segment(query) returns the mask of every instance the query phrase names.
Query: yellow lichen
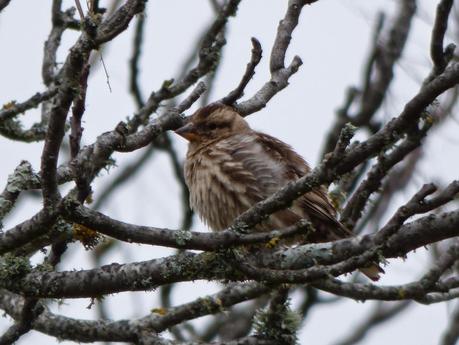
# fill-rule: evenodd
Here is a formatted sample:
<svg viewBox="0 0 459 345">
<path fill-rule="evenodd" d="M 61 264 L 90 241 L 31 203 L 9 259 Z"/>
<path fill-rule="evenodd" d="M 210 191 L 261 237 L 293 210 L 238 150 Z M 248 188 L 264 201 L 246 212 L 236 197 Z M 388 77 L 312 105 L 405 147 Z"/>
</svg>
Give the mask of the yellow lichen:
<svg viewBox="0 0 459 345">
<path fill-rule="evenodd" d="M 97 246 L 100 242 L 102 236 L 94 230 L 91 229 L 85 226 L 80 224 L 74 223 L 72 229 L 73 234 L 73 238 L 79 241 L 83 244 L 86 249 L 92 249 Z"/>
<path fill-rule="evenodd" d="M 8 110 L 14 108 L 16 104 L 16 101 L 10 101 L 10 102 L 3 104 L 3 108 L 4 110 Z"/>
<path fill-rule="evenodd" d="M 399 289 L 398 291 L 398 295 L 400 299 L 405 299 L 406 293 L 407 292 L 403 289 Z"/>
<path fill-rule="evenodd" d="M 161 308 L 154 308 L 150 311 L 153 313 L 158 314 L 162 316 L 163 316 L 167 314 L 167 309 L 165 308 L 159 307 Z"/>
<path fill-rule="evenodd" d="M 85 201 L 87 204 L 91 204 L 93 201 L 93 194 L 91 193 L 86 197 Z"/>
<path fill-rule="evenodd" d="M 431 125 L 431 123 L 432 125 L 435 121 L 434 117 L 430 115 L 426 115 L 424 118 L 424 119 L 426 123 Z"/>
<path fill-rule="evenodd" d="M 268 242 L 267 242 L 265 246 L 270 249 L 276 247 L 280 240 L 280 238 L 278 237 L 274 237 Z"/>
</svg>

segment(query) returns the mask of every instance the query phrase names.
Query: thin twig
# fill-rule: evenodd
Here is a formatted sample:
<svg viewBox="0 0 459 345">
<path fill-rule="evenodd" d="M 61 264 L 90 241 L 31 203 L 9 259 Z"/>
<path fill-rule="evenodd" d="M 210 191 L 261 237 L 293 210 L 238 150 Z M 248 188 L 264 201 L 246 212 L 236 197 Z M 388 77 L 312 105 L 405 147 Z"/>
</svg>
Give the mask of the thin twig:
<svg viewBox="0 0 459 345">
<path fill-rule="evenodd" d="M 226 96 L 219 101 L 224 104 L 233 105 L 237 100 L 243 96 L 245 88 L 255 74 L 255 69 L 262 57 L 262 50 L 260 42 L 256 38 L 252 37 L 251 39 L 252 45 L 252 49 L 250 62 L 247 65 L 246 70 L 238 86 Z"/>
<path fill-rule="evenodd" d="M 48 100 L 55 96 L 57 92 L 57 88 L 53 88 L 41 93 L 37 93 L 27 100 L 20 103 L 16 103 L 15 101 L 9 102 L 3 105 L 3 107 L 0 111 L 0 122 L 5 120 L 10 119 L 17 115 L 25 112 L 30 109 L 35 108 L 43 102 Z"/>
<path fill-rule="evenodd" d="M 439 4 L 437 5 L 436 16 L 432 32 L 430 54 L 431 52 L 431 57 L 434 64 L 434 68 L 433 73 L 437 75 L 443 72 L 453 55 L 454 50 L 455 46 L 448 46 L 446 50 L 444 50 L 444 39 L 446 32 L 448 24 L 448 20 L 451 9 L 453 4 L 453 0 L 441 0 Z"/>
</svg>

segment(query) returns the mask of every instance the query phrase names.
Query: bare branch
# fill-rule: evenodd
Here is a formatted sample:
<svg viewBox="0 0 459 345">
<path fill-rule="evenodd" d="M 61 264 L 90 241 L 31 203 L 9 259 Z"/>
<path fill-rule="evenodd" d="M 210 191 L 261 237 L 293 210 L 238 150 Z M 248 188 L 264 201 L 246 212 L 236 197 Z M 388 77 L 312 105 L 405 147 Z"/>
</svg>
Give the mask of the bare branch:
<svg viewBox="0 0 459 345">
<path fill-rule="evenodd" d="M 459 309 L 457 305 L 456 305 L 450 317 L 449 322 L 448 328 L 445 331 L 440 342 L 441 345 L 452 345 L 456 344 L 458 339 L 459 339 Z"/>
<path fill-rule="evenodd" d="M 84 113 L 85 109 L 85 104 L 87 88 L 87 82 L 89 75 L 90 67 L 87 63 L 83 68 L 83 72 L 81 73 L 79 87 L 78 92 L 73 101 L 72 114 L 70 121 L 71 126 L 70 143 L 71 158 L 74 159 L 80 150 L 80 143 L 83 130 L 81 126 L 82 117 Z"/>
<path fill-rule="evenodd" d="M 75 0 L 80 15 L 75 18 L 76 9 L 64 10 L 62 0 L 52 0 L 52 24 L 44 50 L 41 76 L 47 89 L 20 103 L 10 102 L 0 110 L 0 135 L 25 142 L 44 140 L 40 174 L 35 173 L 28 162 L 21 162 L 10 176 L 0 196 L 0 221 L 15 208 L 20 209 L 20 195 L 42 197 L 43 208 L 31 218 L 0 232 L 0 308 L 16 321 L 0 339 L 0 343 L 10 343 L 32 329 L 58 338 L 81 342 L 127 342 L 142 345 L 231 345 L 291 344 L 296 336 L 296 326 L 314 307 L 343 299 L 403 301 L 389 306 L 381 303 L 341 344 L 354 344 L 376 326 L 394 317 L 414 301 L 425 304 L 439 303 L 457 298 L 459 294 L 458 260 L 459 210 L 453 208 L 459 191 L 459 180 L 437 191 L 436 185 L 428 183 L 391 214 L 395 192 L 404 190 L 413 175 L 420 179 L 416 162 L 422 156 L 425 136 L 434 137 L 436 120 L 443 121 L 458 101 L 459 62 L 452 60 L 454 45 L 443 47 L 453 1 L 440 0 L 431 37 L 431 55 L 434 65 L 417 92 L 389 122 L 376 119 L 387 96 L 408 39 L 416 9 L 417 0 L 402 0 L 397 4 L 394 20 L 386 21 L 383 13 L 377 16 L 360 87 L 349 89 L 327 141 L 323 160 L 317 167 L 296 181 L 278 187 L 278 192 L 239 215 L 228 228 L 218 232 L 189 231 L 193 213 L 189 210 L 188 193 L 182 172 L 183 166 L 170 132 L 188 121 L 183 113 L 199 101 L 207 104 L 212 86 L 217 84 L 230 17 L 235 16 L 241 0 L 210 1 L 215 11 L 211 22 L 189 53 L 181 71 L 174 80 L 166 80 L 149 95 L 143 95 L 140 79 L 140 55 L 149 44 L 143 38 L 146 0 L 115 0 L 105 9 L 100 0 Z M 109 199 L 112 191 L 147 166 L 145 162 L 157 150 L 164 151 L 171 160 L 172 174 L 181 189 L 181 205 L 169 210 L 182 225 L 179 230 L 130 224 L 111 218 L 84 205 L 102 171 L 113 166 L 116 152 L 132 152 L 147 146 L 130 164 L 122 164 L 118 175 L 111 179 L 95 207 Z M 129 87 L 137 108 L 129 117 L 110 131 L 101 133 L 91 145 L 82 146 L 83 117 L 91 56 L 117 38 L 140 13 L 133 31 Z M 251 57 L 236 88 L 220 100 L 246 116 L 265 107 L 272 97 L 285 88 L 302 63 L 298 56 L 286 61 L 289 46 L 303 9 L 316 0 L 289 0 L 275 35 L 269 63 L 270 75 L 261 88 L 247 99 L 241 98 L 262 56 L 261 44 L 253 38 Z M 255 231 L 272 214 L 296 204 L 295 199 L 336 182 L 337 207 L 353 192 L 342 213 L 342 223 L 357 232 L 364 227 L 371 229 L 362 235 L 324 243 L 299 243 L 298 237 L 314 230 L 311 222 L 305 220 L 285 228 L 263 232 Z M 361 283 L 360 274 L 349 280 L 335 278 L 372 265 L 385 263 L 387 258 L 400 258 L 419 248 L 431 245 L 435 248 L 432 265 L 420 279 L 394 286 Z M 109 321 L 103 309 L 110 301 L 98 302 L 107 294 L 158 289 L 161 300 L 160 308 L 153 307 L 143 318 Z M 93 251 L 93 268 L 55 270 L 71 241 L 78 236 L 76 228 L 109 236 L 108 241 Z M 79 320 L 50 313 L 42 298 L 91 298 L 103 310 L 97 321 Z M 175 248 L 175 254 L 150 260 L 106 264 L 108 249 L 132 248 L 129 244 Z M 179 283 L 197 281 L 225 283 L 220 292 L 177 305 L 173 298 Z M 62 38 L 67 30 L 76 30 L 79 36 L 70 49 L 63 63 L 57 59 Z M 41 120 L 27 128 L 19 114 L 41 104 Z M 444 344 L 456 341 L 458 328 L 455 314 L 443 338 Z M 291 314 L 287 303 L 290 291 L 300 293 L 301 297 L 295 307 L 301 315 Z M 49 253 L 41 265 L 34 264 L 38 251 Z M 195 325 L 194 320 L 207 315 L 204 329 Z M 367 139 L 353 140 L 356 130 Z M 70 148 L 69 160 L 58 157 Z M 10 1 L 0 0 L 0 12 Z M 73 189 L 60 185 L 73 181 Z M 63 138 L 70 133 L 70 146 Z M 170 330 L 171 339 L 161 335 Z M 289 241 L 295 242 L 296 246 L 284 245 Z"/>
<path fill-rule="evenodd" d="M 206 89 L 204 83 L 199 83 L 186 99 L 181 102 L 177 107 L 172 109 L 164 114 L 155 121 L 145 126 L 142 130 L 132 134 L 124 138 L 123 145 L 119 145 L 115 150 L 122 152 L 127 152 L 136 150 L 147 145 L 159 135 L 168 130 L 176 129 L 181 126 L 183 120 L 180 116 L 180 114 L 191 106 L 202 94 Z"/>
<path fill-rule="evenodd" d="M 276 230 L 265 233 L 256 233 L 244 235 L 228 230 L 217 233 L 199 232 L 189 232 L 185 230 L 174 230 L 142 226 L 138 226 L 114 220 L 109 217 L 80 205 L 72 205 L 70 201 L 65 207 L 67 212 L 66 219 L 85 226 L 122 241 L 165 246 L 182 249 L 215 250 L 236 245 L 268 242 L 275 238 L 283 238 L 293 236 L 306 229 L 311 227 L 310 223 L 305 221 L 281 230 Z"/>
<path fill-rule="evenodd" d="M 112 181 L 99 192 L 100 196 L 94 203 L 95 204 L 91 206 L 96 210 L 100 209 L 105 202 L 111 197 L 116 188 L 130 179 L 135 176 L 135 173 L 139 171 L 137 167 L 141 166 L 151 158 L 152 158 L 152 154 L 157 148 L 152 144 L 146 148 L 144 152 L 140 155 L 136 161 L 128 165 L 125 165 Z"/>
<path fill-rule="evenodd" d="M 49 231 L 51 226 L 55 219 L 55 216 L 50 214 L 47 212 L 42 210 L 28 220 L 18 224 L 10 229 L 0 233 L 0 254 L 12 251 L 42 235 Z"/>
<path fill-rule="evenodd" d="M 381 32 L 384 21 L 384 17 L 379 15 L 372 41 L 372 49 L 367 60 L 359 107 L 356 114 L 352 116 L 348 114 L 340 114 L 328 135 L 324 150 L 323 155 L 332 150 L 345 123 L 350 122 L 357 127 L 366 126 L 370 126 L 371 121 L 378 110 L 381 106 L 393 79 L 395 65 L 401 57 L 407 41 L 416 8 L 416 0 L 404 0 L 399 2 L 399 6 L 396 18 L 390 28 L 387 36 L 384 40 L 380 41 Z"/>
<path fill-rule="evenodd" d="M 349 336 L 336 342 L 336 345 L 351 345 L 359 343 L 360 341 L 364 339 L 368 332 L 372 331 L 376 326 L 380 326 L 382 322 L 383 323 L 393 319 L 396 315 L 397 316 L 408 308 L 412 304 L 410 300 L 407 300 L 388 306 L 382 303 L 378 303 L 370 314 L 366 318 L 363 322 L 350 332 Z"/>
<path fill-rule="evenodd" d="M 143 107 L 145 102 L 139 84 L 139 60 L 141 55 L 141 51 L 143 40 L 144 29 L 145 23 L 145 15 L 140 15 L 137 19 L 134 38 L 133 43 L 133 52 L 132 56 L 130 60 L 130 91 L 133 96 L 137 106 L 139 108 Z"/>
<path fill-rule="evenodd" d="M 32 326 L 32 322 L 36 319 L 43 310 L 42 306 L 37 305 L 37 299 L 26 299 L 26 300 L 22 309 L 21 314 L 19 321 L 9 328 L 0 338 L 0 345 L 8 345 L 12 344 L 17 341 L 20 337 L 30 331 Z"/>
<path fill-rule="evenodd" d="M 39 181 L 39 177 L 33 172 L 32 167 L 30 163 L 26 161 L 22 161 L 16 168 L 13 174 L 9 175 L 6 187 L 0 196 L 0 224 L 3 219 L 11 210 L 14 206 L 17 199 L 19 195 L 24 189 L 28 189 L 31 183 Z"/>
<path fill-rule="evenodd" d="M 234 15 L 241 0 L 230 0 L 220 12 L 202 39 L 199 51 L 199 60 L 196 67 L 192 69 L 179 81 L 174 84 L 174 80 L 165 81 L 159 91 L 152 92 L 144 106 L 135 114 L 129 122 L 129 130 L 131 134 L 136 131 L 140 125 L 144 124 L 152 112 L 156 111 L 160 103 L 165 100 L 171 99 L 185 91 L 203 76 L 212 71 L 215 67 L 220 55 L 221 49 L 226 42 L 222 34 L 223 29 L 227 23 L 230 16 Z"/>
<path fill-rule="evenodd" d="M 252 37 L 251 42 L 252 40 L 252 45 L 251 60 L 247 65 L 246 70 L 237 88 L 230 92 L 229 94 L 219 101 L 224 104 L 231 105 L 237 101 L 237 100 L 243 96 L 244 90 L 247 85 L 255 74 L 255 69 L 262 57 L 262 50 L 260 42 L 256 38 Z"/>
<path fill-rule="evenodd" d="M 121 33 L 126 30 L 132 19 L 136 14 L 140 13 L 144 10 L 145 6 L 146 0 L 127 0 L 126 3 L 119 7 L 114 14 L 101 23 L 97 30 L 95 41 L 97 45 L 100 45 L 111 40 Z"/>
<path fill-rule="evenodd" d="M 316 1 L 294 0 L 290 0 L 288 4 L 287 12 L 279 24 L 275 42 L 271 52 L 270 68 L 271 78 L 253 97 L 237 105 L 236 108 L 241 115 L 246 116 L 259 110 L 266 106 L 267 102 L 276 94 L 287 86 L 290 77 L 297 72 L 302 63 L 300 57 L 295 56 L 289 66 L 285 68 L 285 57 L 286 51 L 290 42 L 292 33 L 298 23 L 299 18 L 302 9 L 306 4 L 310 4 Z"/>
<path fill-rule="evenodd" d="M 410 251 L 430 243 L 458 235 L 459 223 L 459 211 L 435 215 L 430 215 L 403 226 L 398 233 L 394 235 L 381 247 L 373 247 L 377 238 L 369 236 L 337 241 L 326 244 L 310 244 L 281 251 L 278 255 L 272 256 L 272 261 L 276 269 L 255 268 L 247 263 L 242 267 L 240 261 L 234 263 L 234 257 L 228 254 L 208 253 L 197 254 L 189 252 L 184 252 L 164 258 L 141 262 L 121 265 L 113 264 L 90 270 L 68 271 L 46 273 L 35 271 L 19 278 L 0 281 L 0 286 L 29 297 L 54 298 L 66 297 L 70 298 L 95 296 L 123 291 L 136 291 L 149 289 L 165 284 L 199 279 L 216 280 L 222 279 L 239 280 L 255 279 L 275 283 L 306 283 L 350 272 L 375 260 L 381 255 L 387 258 L 403 256 Z M 406 285 L 410 292 L 406 296 L 418 295 L 420 283 L 424 288 L 437 292 L 435 285 L 439 277 L 456 259 L 457 245 L 454 245 L 440 262 L 415 285 Z M 383 290 L 380 295 L 374 295 L 380 299 L 400 299 L 397 289 Z M 355 291 L 353 284 L 349 294 L 357 293 L 366 298 L 372 297 L 361 290 Z M 295 267 L 307 267 L 312 264 L 311 268 L 295 270 Z M 373 291 L 375 286 L 371 285 L 368 291 Z M 344 294 L 348 290 L 343 290 L 338 294 Z M 344 261 L 328 265 L 339 260 Z M 335 289 L 335 284 L 329 287 Z"/>
<path fill-rule="evenodd" d="M 75 28 L 75 22 L 73 18 L 75 10 L 71 9 L 64 12 L 61 11 L 62 4 L 62 0 L 53 0 L 52 9 L 52 27 L 47 40 L 44 45 L 44 55 L 42 65 L 42 78 L 46 86 L 51 86 L 55 80 L 56 62 L 57 51 L 60 45 L 62 36 L 65 30 L 69 27 Z M 79 29 L 79 24 L 76 25 Z"/>
<path fill-rule="evenodd" d="M 4 10 L 4 8 L 8 6 L 11 0 L 0 0 L 0 12 Z"/>
<path fill-rule="evenodd" d="M 381 186 L 382 180 L 386 177 L 387 173 L 391 168 L 402 160 L 411 152 L 421 145 L 421 140 L 426 133 L 426 129 L 416 135 L 411 135 L 399 145 L 391 152 L 387 154 L 378 156 L 378 161 L 371 169 L 366 178 L 359 186 L 353 194 L 343 211 L 341 217 L 342 222 L 352 229 L 357 221 L 360 217 L 364 207 L 371 194 L 377 191 Z"/>
<path fill-rule="evenodd" d="M 346 283 L 335 279 L 321 281 L 313 284 L 315 287 L 328 292 L 358 300 L 376 299 L 379 300 L 397 300 L 422 298 L 431 292 L 436 292 L 436 284 L 443 273 L 457 261 L 459 257 L 459 246 L 454 243 L 448 250 L 439 260 L 420 280 L 415 282 L 397 286 L 376 286 L 372 284 Z"/>
<path fill-rule="evenodd" d="M 28 110 L 37 107 L 41 102 L 46 101 L 53 97 L 57 92 L 57 88 L 52 88 L 42 93 L 37 93 L 27 100 L 23 102 L 19 103 L 13 101 L 3 105 L 3 107 L 0 111 L 0 121 L 3 121 L 12 118 L 17 115 L 23 113 Z"/>
<path fill-rule="evenodd" d="M 449 15 L 453 4 L 453 0 L 441 0 L 437 7 L 435 21 L 434 26 L 432 31 L 431 44 L 431 57 L 434 64 L 434 68 L 433 73 L 437 75 L 443 72 L 453 55 L 455 47 L 454 45 L 448 47 L 444 51 L 443 44 L 444 38 L 447 28 Z"/>
<path fill-rule="evenodd" d="M 42 313 L 34 323 L 34 329 L 53 336 L 58 336 L 62 339 L 69 339 L 82 342 L 105 341 L 133 341 L 137 338 L 138 330 L 147 328 L 160 332 L 182 321 L 213 313 L 217 313 L 228 307 L 268 292 L 270 288 L 257 283 L 242 284 L 232 285 L 215 294 L 169 309 L 164 316 L 154 313 L 128 323 L 124 320 L 116 321 L 95 321 L 79 320 L 53 314 L 46 310 Z M 19 318 L 23 302 L 20 298 L 3 290 L 0 294 L 0 307 L 15 319 Z"/>
<path fill-rule="evenodd" d="M 137 321 L 139 327 L 151 327 L 157 332 L 163 331 L 172 326 L 180 323 L 186 320 L 190 320 L 201 316 L 220 312 L 222 309 L 233 305 L 262 295 L 270 291 L 270 288 L 260 283 L 247 283 L 245 284 L 231 284 L 216 294 L 204 297 L 195 301 L 178 306 L 166 311 L 166 315 L 162 316 L 147 316 Z"/>
</svg>

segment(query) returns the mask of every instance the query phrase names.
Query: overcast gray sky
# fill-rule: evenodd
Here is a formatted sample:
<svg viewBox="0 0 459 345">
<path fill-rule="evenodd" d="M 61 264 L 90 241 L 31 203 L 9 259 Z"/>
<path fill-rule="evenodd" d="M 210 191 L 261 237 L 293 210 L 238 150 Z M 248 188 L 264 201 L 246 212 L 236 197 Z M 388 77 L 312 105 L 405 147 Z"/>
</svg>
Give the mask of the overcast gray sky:
<svg viewBox="0 0 459 345">
<path fill-rule="evenodd" d="M 371 36 L 371 31 L 377 11 L 382 9 L 391 14 L 397 1 L 377 0 L 322 0 L 305 8 L 288 52 L 288 60 L 298 54 L 304 63 L 299 72 L 291 78 L 291 85 L 275 97 L 264 110 L 248 117 L 252 127 L 278 137 L 291 145 L 312 164 L 316 164 L 325 135 L 344 97 L 346 87 L 358 84 Z M 44 90 L 40 75 L 43 46 L 50 28 L 50 1 L 14 0 L 0 16 L 0 102 L 26 99 L 36 92 Z M 202 30 L 213 18 L 208 0 L 151 0 L 148 4 L 144 51 L 141 61 L 141 82 L 144 95 L 158 88 L 164 80 L 174 76 Z M 268 59 L 278 22 L 284 14 L 286 0 L 243 0 L 235 18 L 231 18 L 223 60 L 211 99 L 220 98 L 238 83 L 250 55 L 250 36 L 258 37 L 264 49 L 264 57 L 252 82 L 246 90 L 246 95 L 251 96 L 268 78 Z M 180 219 L 179 190 L 175 183 L 167 157 L 158 153 L 135 179 L 121 189 L 103 211 L 117 219 L 138 224 L 178 228 Z M 112 43 L 104 54 L 112 91 L 108 89 L 103 68 L 94 69 L 90 79 L 84 124 L 83 142 L 89 144 L 101 133 L 109 130 L 136 110 L 127 90 L 128 67 L 133 31 L 131 27 Z M 414 95 L 430 67 L 428 43 L 436 1 L 425 0 L 421 3 L 406 53 L 396 70 L 396 80 L 380 116 L 387 119 L 398 115 L 406 101 Z M 362 344 L 435 344 L 446 325 L 451 303 L 427 306 L 415 305 L 391 323 L 370 334 Z M 421 169 L 408 191 L 413 192 L 423 184 L 431 181 L 444 182 L 457 178 L 459 171 L 457 156 L 459 143 L 457 118 L 449 120 L 429 138 Z M 328 345 L 347 333 L 369 310 L 372 304 L 344 301 L 315 308 L 301 332 L 302 343 Z M 41 143 L 31 145 L 13 142 L 0 138 L 0 180 L 3 184 L 20 161 L 27 159 L 38 172 Z M 155 306 L 157 298 L 154 292 L 134 294 L 136 299 L 125 293 L 109 297 L 111 318 L 118 319 L 144 315 Z M 423 249 L 404 260 L 391 260 L 381 284 L 403 283 L 418 277 L 430 259 Z M 164 248 L 122 244 L 125 251 L 107 256 L 106 262 L 126 262 L 150 259 L 171 253 Z M 191 300 L 219 288 L 218 284 L 187 283 L 175 292 L 174 298 L 177 303 Z M 89 299 L 81 299 L 53 307 L 56 312 L 79 318 L 94 318 L 94 309 L 88 311 Z M 62 269 L 77 269 L 91 267 L 86 254 L 80 245 L 73 244 Z M 41 207 L 37 202 L 26 201 L 4 222 L 6 228 L 33 215 Z M 52 344 L 55 340 L 35 331 L 19 340 L 18 344 Z M 78 35 L 68 32 L 64 37 L 58 61 L 62 61 Z M 37 109 L 28 112 L 24 118 L 28 124 L 39 118 L 41 112 Z M 178 137 L 174 143 L 183 158 L 187 144 Z M 118 164 L 131 160 L 137 154 L 117 154 Z M 394 209 L 410 197 L 401 193 L 394 200 Z M 95 185 L 95 192 L 106 181 L 103 174 Z M 0 330 L 6 328 L 10 319 L 0 319 Z M 196 221 L 194 229 L 204 230 L 204 226 Z M 73 1 L 64 1 L 64 8 L 73 5 Z"/>
</svg>

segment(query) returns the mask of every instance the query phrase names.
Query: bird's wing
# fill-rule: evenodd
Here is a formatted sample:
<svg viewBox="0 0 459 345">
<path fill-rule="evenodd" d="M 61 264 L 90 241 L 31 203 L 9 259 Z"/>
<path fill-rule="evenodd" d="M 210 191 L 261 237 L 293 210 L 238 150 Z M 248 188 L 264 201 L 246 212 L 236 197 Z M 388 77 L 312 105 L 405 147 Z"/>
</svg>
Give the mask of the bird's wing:
<svg viewBox="0 0 459 345">
<path fill-rule="evenodd" d="M 273 159 L 258 140 L 257 135 L 253 134 L 240 135 L 232 136 L 218 142 L 211 154 L 217 154 L 221 155 L 220 162 L 220 168 L 223 174 L 230 177 L 234 186 L 248 198 L 250 206 L 257 202 L 264 200 L 278 190 L 285 182 L 283 177 L 284 173 L 283 167 L 278 160 Z"/>
<path fill-rule="evenodd" d="M 305 194 L 295 201 L 291 208 L 295 213 L 299 213 L 303 217 L 309 219 L 314 223 L 324 225 L 326 233 L 323 237 L 319 233 L 317 237 L 326 240 L 330 240 L 348 237 L 353 234 L 336 219 L 336 212 L 329 199 L 327 191 L 323 186 Z M 293 150 L 290 146 L 279 140 L 266 134 L 258 133 L 258 137 L 260 142 L 270 157 L 284 167 L 284 182 L 281 186 L 291 181 L 295 181 L 310 172 L 310 168 L 304 159 Z"/>
<path fill-rule="evenodd" d="M 238 191 L 234 195 L 234 199 L 238 206 L 238 214 L 236 214 L 230 219 L 226 219 L 227 223 L 221 225 L 227 225 L 231 224 L 235 217 L 255 204 L 269 197 L 285 184 L 284 171 L 284 166 L 277 160 L 272 158 L 259 141 L 256 132 L 246 133 L 225 138 L 214 144 L 211 150 L 207 153 L 213 162 L 219 162 L 218 167 L 219 174 L 216 175 L 225 187 L 227 191 Z M 256 228 L 259 231 L 267 231 L 286 227 L 299 221 L 302 217 L 289 209 L 276 212 L 274 216 L 259 224 Z"/>
</svg>

